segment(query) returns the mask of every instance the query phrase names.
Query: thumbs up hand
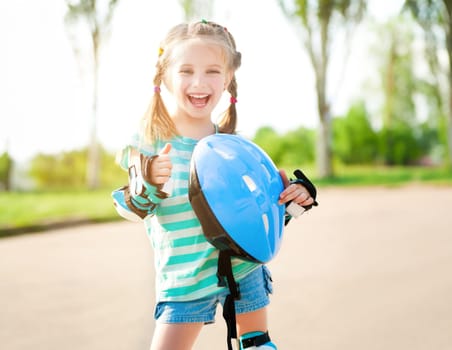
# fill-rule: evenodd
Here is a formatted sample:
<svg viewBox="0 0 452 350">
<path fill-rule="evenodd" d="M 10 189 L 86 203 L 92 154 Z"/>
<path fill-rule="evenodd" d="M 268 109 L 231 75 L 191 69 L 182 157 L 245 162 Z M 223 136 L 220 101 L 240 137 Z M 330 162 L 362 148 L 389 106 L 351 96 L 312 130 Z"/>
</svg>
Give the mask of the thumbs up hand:
<svg viewBox="0 0 452 350">
<path fill-rule="evenodd" d="M 152 161 L 150 168 L 151 182 L 157 185 L 165 184 L 169 179 L 171 175 L 172 171 L 172 163 L 169 154 L 171 150 L 171 144 L 167 143 L 160 152 L 157 157 L 155 157 Z"/>
</svg>

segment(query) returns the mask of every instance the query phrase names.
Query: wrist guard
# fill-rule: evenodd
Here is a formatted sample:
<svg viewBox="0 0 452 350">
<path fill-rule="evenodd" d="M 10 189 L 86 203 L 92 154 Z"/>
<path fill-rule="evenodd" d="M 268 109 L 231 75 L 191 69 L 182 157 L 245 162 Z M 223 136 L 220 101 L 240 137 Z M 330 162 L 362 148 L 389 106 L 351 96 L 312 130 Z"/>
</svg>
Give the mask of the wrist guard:
<svg viewBox="0 0 452 350">
<path fill-rule="evenodd" d="M 167 193 L 162 190 L 163 185 L 152 184 L 150 180 L 150 168 L 152 160 L 158 156 L 147 157 L 140 153 L 140 159 L 139 163 L 130 165 L 128 170 L 129 180 L 129 184 L 113 192 L 113 198 L 116 209 L 121 216 L 132 221 L 136 221 L 144 218 L 152 213 L 156 207 L 157 203 L 169 196 Z"/>
<path fill-rule="evenodd" d="M 294 175 L 296 176 L 296 180 L 290 179 L 290 184 L 301 184 L 306 188 L 310 195 L 314 200 L 313 204 L 306 206 L 301 206 L 291 201 L 286 204 L 285 223 L 286 226 L 293 217 L 298 217 L 306 211 L 310 209 L 314 206 L 318 206 L 318 202 L 316 201 L 317 191 L 314 185 L 301 170 L 298 169 L 294 171 Z"/>
<path fill-rule="evenodd" d="M 306 188 L 310 195 L 314 200 L 313 204 L 307 206 L 303 206 L 304 209 L 307 210 L 311 209 L 314 206 L 318 206 L 318 202 L 316 201 L 317 191 L 315 186 L 307 177 L 301 170 L 298 169 L 293 172 L 296 177 L 295 181 L 291 179 L 290 182 L 292 184 L 300 184 L 304 186 Z"/>
<path fill-rule="evenodd" d="M 140 197 L 146 199 L 148 199 L 152 202 L 157 202 L 168 197 L 168 195 L 166 192 L 162 191 L 163 185 L 159 185 L 155 184 L 151 181 L 151 164 L 154 159 L 158 157 L 158 155 L 150 156 L 145 156 L 142 154 L 140 154 L 140 160 L 139 164 L 132 164 L 129 168 L 129 184 L 131 195 L 134 198 Z"/>
</svg>

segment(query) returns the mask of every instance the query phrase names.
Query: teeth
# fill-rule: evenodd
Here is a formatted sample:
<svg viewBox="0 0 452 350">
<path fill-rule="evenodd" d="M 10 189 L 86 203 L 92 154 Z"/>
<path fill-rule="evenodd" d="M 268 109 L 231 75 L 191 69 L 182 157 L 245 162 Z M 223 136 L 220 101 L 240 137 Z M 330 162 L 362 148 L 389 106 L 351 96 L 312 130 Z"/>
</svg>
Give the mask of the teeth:
<svg viewBox="0 0 452 350">
<path fill-rule="evenodd" d="M 188 95 L 192 98 L 199 99 L 203 99 L 208 97 L 210 95 Z"/>
</svg>

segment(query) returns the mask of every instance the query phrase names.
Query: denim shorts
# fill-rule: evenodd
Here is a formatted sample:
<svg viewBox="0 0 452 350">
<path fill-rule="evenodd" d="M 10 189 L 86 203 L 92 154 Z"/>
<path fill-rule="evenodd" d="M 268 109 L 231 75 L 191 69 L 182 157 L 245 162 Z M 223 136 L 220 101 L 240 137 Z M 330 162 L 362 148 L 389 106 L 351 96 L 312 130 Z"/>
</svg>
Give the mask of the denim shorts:
<svg viewBox="0 0 452 350">
<path fill-rule="evenodd" d="M 230 291 L 222 288 L 221 292 L 197 300 L 178 302 L 160 302 L 156 305 L 154 317 L 160 323 L 213 323 L 215 319 L 216 310 L 218 303 L 224 304 L 225 299 Z M 269 294 L 273 293 L 272 281 L 270 272 L 266 266 L 261 266 L 244 277 L 239 283 L 241 299 L 235 301 L 236 314 L 240 314 L 255 311 L 269 305 Z"/>
</svg>

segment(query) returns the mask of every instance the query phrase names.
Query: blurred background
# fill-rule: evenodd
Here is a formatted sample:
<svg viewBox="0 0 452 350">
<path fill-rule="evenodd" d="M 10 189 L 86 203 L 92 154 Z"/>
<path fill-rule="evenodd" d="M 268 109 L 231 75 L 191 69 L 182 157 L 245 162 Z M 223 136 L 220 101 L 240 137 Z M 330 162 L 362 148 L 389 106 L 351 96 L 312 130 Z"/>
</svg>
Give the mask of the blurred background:
<svg viewBox="0 0 452 350">
<path fill-rule="evenodd" d="M 276 285 L 271 307 L 271 333 L 281 349 L 349 350 L 354 349 L 448 350 L 452 348 L 452 302 L 450 211 L 452 207 L 452 5 L 450 0 L 227 0 L 165 0 L 42 0 L 0 1 L 0 239 L 0 348 L 10 350 L 41 349 L 148 349 L 153 329 L 153 256 L 141 223 L 121 222 L 112 205 L 110 192 L 126 183 L 126 173 L 115 164 L 115 154 L 135 132 L 153 94 L 153 76 L 160 41 L 173 24 L 205 18 L 224 25 L 235 37 L 243 66 L 237 71 L 239 133 L 255 141 L 287 172 L 300 167 L 318 187 L 320 206 L 288 224 L 280 254 L 270 265 Z M 195 349 L 226 348 L 224 323 L 220 319 L 217 326 L 205 327 Z M 229 96 L 224 96 L 213 119 L 227 107 Z"/>
<path fill-rule="evenodd" d="M 152 80 L 160 41 L 170 27 L 180 22 L 207 18 L 222 24 L 234 35 L 243 58 L 242 66 L 237 73 L 238 91 L 239 132 L 262 146 L 280 168 L 303 168 L 321 185 L 396 183 L 415 181 L 431 181 L 451 183 L 452 132 L 451 75 L 452 35 L 449 2 L 444 0 L 344 1 L 297 1 L 293 0 L 237 1 L 148 1 L 144 0 L 114 1 L 56 1 L 38 2 L 19 0 L 0 4 L 0 32 L 4 53 L 0 59 L 0 90 L 3 97 L 0 104 L 0 230 L 4 231 L 57 221 L 106 220 L 115 218 L 108 193 L 125 182 L 125 175 L 114 162 L 114 156 L 136 130 L 153 92 Z M 40 209 L 29 205 L 37 194 L 42 205 Z M 227 107 L 227 95 L 218 108 L 218 116 Z"/>
</svg>

